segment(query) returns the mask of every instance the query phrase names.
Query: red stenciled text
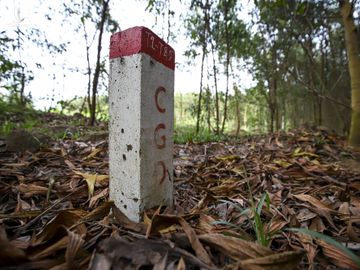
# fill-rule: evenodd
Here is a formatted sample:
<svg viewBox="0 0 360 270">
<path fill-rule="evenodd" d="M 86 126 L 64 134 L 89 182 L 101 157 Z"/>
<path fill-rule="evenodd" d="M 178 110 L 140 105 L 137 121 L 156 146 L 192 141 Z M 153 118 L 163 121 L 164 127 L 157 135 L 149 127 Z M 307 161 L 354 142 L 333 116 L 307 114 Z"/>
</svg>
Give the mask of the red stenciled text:
<svg viewBox="0 0 360 270">
<path fill-rule="evenodd" d="M 154 142 L 157 149 L 165 149 L 166 147 L 166 137 L 167 136 L 159 134 L 163 131 L 166 130 L 166 125 L 163 123 L 158 123 L 155 128 L 154 131 Z M 162 114 L 166 112 L 166 110 L 164 106 L 159 103 L 160 96 L 166 94 L 166 90 L 165 88 L 160 86 L 156 89 L 154 97 L 155 105 L 158 112 Z M 165 180 L 167 171 L 166 166 L 164 161 L 161 160 L 156 162 L 156 166 L 161 167 L 161 177 L 158 184 L 162 184 Z"/>
</svg>

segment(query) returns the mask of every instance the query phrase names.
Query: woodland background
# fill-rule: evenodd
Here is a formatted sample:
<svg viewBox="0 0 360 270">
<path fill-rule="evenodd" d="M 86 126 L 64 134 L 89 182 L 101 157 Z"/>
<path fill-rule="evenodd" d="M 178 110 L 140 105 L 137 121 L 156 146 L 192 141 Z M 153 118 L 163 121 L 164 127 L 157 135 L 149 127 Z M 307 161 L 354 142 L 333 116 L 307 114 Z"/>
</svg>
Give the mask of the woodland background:
<svg viewBox="0 0 360 270">
<path fill-rule="evenodd" d="M 187 93 L 175 93 L 175 117 L 176 137 L 180 140 L 198 137 L 212 139 L 222 135 L 241 135 L 296 128 L 303 126 L 322 126 L 343 135 L 349 135 L 351 124 L 351 85 L 346 44 L 355 43 L 355 51 L 359 52 L 359 1 L 245 1 L 225 0 L 181 1 L 186 8 L 185 14 L 177 14 L 170 1 L 148 0 L 147 12 L 158 18 L 158 23 L 162 24 L 164 39 L 169 42 L 183 38 L 177 29 L 186 27 L 184 32 L 189 43 L 186 52 L 176 52 L 185 54 L 190 65 L 195 63 L 201 71 L 201 80 L 193 82 L 193 89 L 186 89 Z M 108 40 L 103 40 L 104 33 L 119 31 L 122 27 L 111 17 L 110 0 L 65 1 L 59 9 L 49 7 L 47 14 L 39 14 L 52 23 L 52 17 L 61 15 L 63 23 L 71 23 L 74 28 L 74 34 L 84 41 L 86 52 L 86 68 L 72 70 L 87 76 L 86 96 L 77 96 L 72 99 L 59 101 L 46 110 L 63 114 L 81 113 L 90 117 L 89 124 L 94 125 L 96 119 L 104 120 L 108 119 L 107 70 Z M 0 102 L 2 132 L 7 133 L 13 129 L 11 121 L 6 116 L 6 112 L 23 108 L 32 108 L 32 98 L 26 87 L 34 78 L 34 69 L 42 68 L 39 58 L 30 63 L 22 61 L 30 46 L 41 48 L 49 57 L 66 52 L 67 43 L 53 44 L 41 30 L 20 25 L 0 31 L 0 69 L 1 97 Z M 241 87 L 243 79 L 240 75 L 245 69 L 253 79 L 253 86 L 248 88 Z M 355 35 L 355 40 L 346 39 L 344 19 L 352 21 L 349 31 Z M 358 95 L 359 90 L 353 89 L 353 112 L 359 111 Z M 353 145 L 358 145 L 359 132 L 353 128 Z M 24 126 L 32 127 L 36 119 L 30 119 Z M 51 98 L 51 89 L 44 89 L 44 95 Z M 250 14 L 242 19 L 244 8 Z M 358 68 L 353 77 L 360 77 Z M 55 80 L 57 74 L 49 74 Z M 354 121 L 359 122 L 357 113 Z"/>
</svg>

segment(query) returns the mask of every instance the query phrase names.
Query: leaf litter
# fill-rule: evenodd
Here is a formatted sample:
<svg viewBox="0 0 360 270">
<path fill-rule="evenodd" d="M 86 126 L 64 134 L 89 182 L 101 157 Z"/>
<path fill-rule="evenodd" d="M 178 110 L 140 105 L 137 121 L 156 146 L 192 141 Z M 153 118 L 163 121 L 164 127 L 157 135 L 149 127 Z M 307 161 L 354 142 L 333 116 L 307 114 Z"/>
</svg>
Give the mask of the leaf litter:
<svg viewBox="0 0 360 270">
<path fill-rule="evenodd" d="M 34 153 L 0 152 L 0 269 L 239 269 L 259 270 L 264 269 L 360 269 L 360 154 L 349 149 L 342 138 L 322 130 L 294 130 L 289 132 L 247 137 L 237 140 L 215 143 L 174 145 L 174 209 L 163 207 L 146 211 L 142 223 L 131 222 L 109 199 L 108 178 L 108 140 L 58 140 Z"/>
</svg>

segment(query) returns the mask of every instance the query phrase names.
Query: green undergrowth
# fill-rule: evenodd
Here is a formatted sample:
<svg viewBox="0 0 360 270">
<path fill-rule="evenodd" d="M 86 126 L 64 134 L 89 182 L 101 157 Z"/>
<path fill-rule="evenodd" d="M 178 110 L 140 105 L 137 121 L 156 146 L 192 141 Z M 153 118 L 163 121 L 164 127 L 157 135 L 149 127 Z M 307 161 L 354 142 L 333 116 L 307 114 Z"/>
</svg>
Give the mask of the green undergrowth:
<svg viewBox="0 0 360 270">
<path fill-rule="evenodd" d="M 174 131 L 173 140 L 174 138 L 174 143 L 179 144 L 183 144 L 189 142 L 197 143 L 212 142 L 224 141 L 229 140 L 234 138 L 235 137 L 225 134 L 216 134 L 215 132 L 207 130 L 208 129 L 201 129 L 198 134 L 196 131 L 196 127 L 191 125 L 176 125 Z"/>
<path fill-rule="evenodd" d="M 0 101 L 0 136 L 7 136 L 12 130 L 17 129 L 23 129 L 30 130 L 39 124 L 38 118 L 40 113 L 34 109 L 30 106 L 24 106 L 17 104 L 10 104 L 4 101 Z"/>
<path fill-rule="evenodd" d="M 271 244 L 272 238 L 281 231 L 270 232 L 269 224 L 272 222 L 266 222 L 262 217 L 262 211 L 265 210 L 269 211 L 271 202 L 269 196 L 266 191 L 256 203 L 251 190 L 249 196 L 249 200 L 250 204 L 248 208 L 243 209 L 238 203 L 227 200 L 220 200 L 221 203 L 226 203 L 233 206 L 239 213 L 238 217 L 245 215 L 250 222 L 252 228 L 255 233 L 256 241 L 261 245 L 267 247 Z M 354 262 L 354 264 L 360 267 L 360 257 L 343 244 L 337 241 L 333 238 L 325 234 L 304 228 L 286 228 L 282 230 L 284 231 L 305 234 L 315 239 L 319 239 L 327 243 L 335 248 Z M 212 223 L 215 225 L 220 225 L 227 226 L 233 229 L 237 230 L 238 234 L 242 236 L 243 239 L 249 241 L 249 236 L 235 220 L 223 221 L 225 220 L 220 220 Z"/>
</svg>

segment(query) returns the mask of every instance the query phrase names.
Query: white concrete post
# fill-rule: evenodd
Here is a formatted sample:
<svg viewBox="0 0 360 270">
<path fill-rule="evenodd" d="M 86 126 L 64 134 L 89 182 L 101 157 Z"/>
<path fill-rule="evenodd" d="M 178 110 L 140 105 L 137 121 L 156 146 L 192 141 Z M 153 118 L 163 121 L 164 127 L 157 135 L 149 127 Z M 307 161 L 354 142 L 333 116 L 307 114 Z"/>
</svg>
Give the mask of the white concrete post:
<svg viewBox="0 0 360 270">
<path fill-rule="evenodd" d="M 144 27 L 134 27 L 112 35 L 110 43 L 110 84 L 109 104 L 110 108 L 109 139 L 110 193 L 110 197 L 120 209 L 133 221 L 140 221 L 143 210 L 160 205 L 173 206 L 173 143 L 172 139 L 174 111 L 174 79 L 175 53 L 173 49 L 150 30 Z"/>
</svg>

